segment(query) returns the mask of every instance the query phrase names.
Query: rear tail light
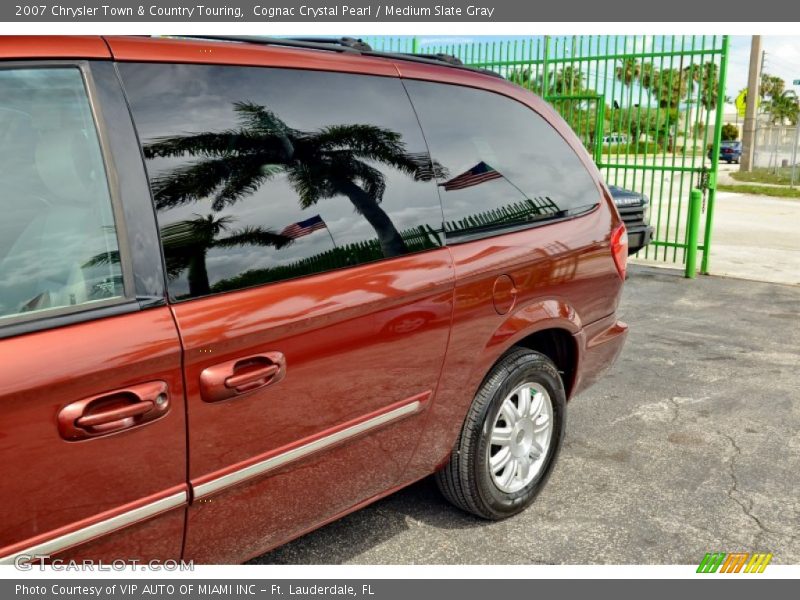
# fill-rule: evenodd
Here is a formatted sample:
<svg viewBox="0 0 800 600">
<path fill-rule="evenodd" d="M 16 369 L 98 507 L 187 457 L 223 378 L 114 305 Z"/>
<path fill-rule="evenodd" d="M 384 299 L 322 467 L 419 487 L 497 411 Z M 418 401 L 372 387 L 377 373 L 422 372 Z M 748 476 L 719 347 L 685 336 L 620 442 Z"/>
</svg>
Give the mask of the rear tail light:
<svg viewBox="0 0 800 600">
<path fill-rule="evenodd" d="M 621 279 L 624 280 L 626 275 L 626 270 L 628 251 L 628 236 L 624 223 L 620 223 L 616 229 L 612 232 L 611 241 L 611 248 L 613 258 Z"/>
</svg>

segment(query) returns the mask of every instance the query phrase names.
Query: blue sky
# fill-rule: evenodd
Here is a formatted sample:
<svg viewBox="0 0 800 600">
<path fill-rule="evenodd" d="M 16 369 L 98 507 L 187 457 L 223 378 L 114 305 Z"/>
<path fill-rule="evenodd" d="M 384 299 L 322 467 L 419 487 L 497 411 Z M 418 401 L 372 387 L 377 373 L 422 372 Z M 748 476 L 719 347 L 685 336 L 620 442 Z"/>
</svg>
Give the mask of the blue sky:
<svg viewBox="0 0 800 600">
<path fill-rule="evenodd" d="M 763 70 L 768 73 L 782 77 L 787 83 L 787 88 L 791 88 L 793 80 L 800 79 L 800 35 L 798 36 L 762 36 L 762 49 L 766 51 L 766 58 Z M 735 96 L 738 91 L 747 86 L 747 76 L 749 65 L 750 44 L 751 38 L 742 36 L 732 36 L 731 41 L 731 50 L 729 59 L 728 80 L 728 95 Z M 792 88 L 800 94 L 800 86 Z"/>
</svg>

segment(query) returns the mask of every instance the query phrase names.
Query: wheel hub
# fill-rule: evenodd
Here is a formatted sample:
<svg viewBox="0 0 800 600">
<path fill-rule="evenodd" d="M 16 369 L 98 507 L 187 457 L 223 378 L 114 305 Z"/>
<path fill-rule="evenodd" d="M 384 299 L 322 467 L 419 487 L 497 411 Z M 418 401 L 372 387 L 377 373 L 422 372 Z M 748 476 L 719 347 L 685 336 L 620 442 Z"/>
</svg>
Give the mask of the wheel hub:
<svg viewBox="0 0 800 600">
<path fill-rule="evenodd" d="M 502 402 L 491 431 L 487 454 L 487 459 L 493 483 L 502 491 L 509 493 L 515 492 L 527 486 L 543 469 L 552 435 L 553 419 L 552 401 L 547 391 L 541 384 L 530 382 L 519 385 L 510 392 Z"/>
<path fill-rule="evenodd" d="M 532 420 L 528 419 L 522 419 L 514 427 L 515 433 L 513 437 L 514 442 L 511 446 L 511 454 L 517 458 L 526 456 L 530 453 L 533 439 L 533 433 L 534 425 Z"/>
</svg>

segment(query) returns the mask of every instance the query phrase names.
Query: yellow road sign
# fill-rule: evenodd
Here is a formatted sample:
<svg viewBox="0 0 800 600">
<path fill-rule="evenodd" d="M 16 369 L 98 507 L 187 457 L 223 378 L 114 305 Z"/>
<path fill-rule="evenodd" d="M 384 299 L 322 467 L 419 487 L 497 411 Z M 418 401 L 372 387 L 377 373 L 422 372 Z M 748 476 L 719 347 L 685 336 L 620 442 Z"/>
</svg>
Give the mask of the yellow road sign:
<svg viewBox="0 0 800 600">
<path fill-rule="evenodd" d="M 746 113 L 747 99 L 747 89 L 744 89 L 739 93 L 734 102 L 739 116 L 744 117 Z M 760 98 L 756 98 L 756 106 L 760 106 Z"/>
</svg>

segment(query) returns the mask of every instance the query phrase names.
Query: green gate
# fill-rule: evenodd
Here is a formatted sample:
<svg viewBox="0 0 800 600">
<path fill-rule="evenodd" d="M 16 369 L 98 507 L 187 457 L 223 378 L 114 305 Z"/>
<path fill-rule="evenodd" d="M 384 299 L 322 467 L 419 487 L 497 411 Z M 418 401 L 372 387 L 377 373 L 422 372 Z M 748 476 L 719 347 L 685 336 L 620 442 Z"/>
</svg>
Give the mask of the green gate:
<svg viewBox="0 0 800 600">
<path fill-rule="evenodd" d="M 376 50 L 432 54 L 441 53 L 456 55 L 467 65 L 489 69 L 547 99 L 558 110 L 584 143 L 609 183 L 646 194 L 651 200 L 651 223 L 655 230 L 653 243 L 638 254 L 642 259 L 687 265 L 686 276 L 693 276 L 696 251 L 702 251 L 701 272 L 708 272 L 720 140 L 723 116 L 728 49 L 728 36 L 545 36 L 463 44 L 425 42 L 416 37 L 366 38 Z M 690 192 L 694 187 L 702 191 L 701 211 L 690 209 Z"/>
<path fill-rule="evenodd" d="M 547 100 L 564 118 L 592 155 L 596 163 L 600 163 L 602 157 L 605 105 L 603 96 L 596 94 L 568 94 L 564 95 L 553 95 L 547 96 Z"/>
</svg>

